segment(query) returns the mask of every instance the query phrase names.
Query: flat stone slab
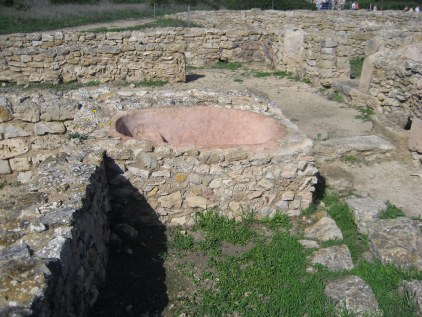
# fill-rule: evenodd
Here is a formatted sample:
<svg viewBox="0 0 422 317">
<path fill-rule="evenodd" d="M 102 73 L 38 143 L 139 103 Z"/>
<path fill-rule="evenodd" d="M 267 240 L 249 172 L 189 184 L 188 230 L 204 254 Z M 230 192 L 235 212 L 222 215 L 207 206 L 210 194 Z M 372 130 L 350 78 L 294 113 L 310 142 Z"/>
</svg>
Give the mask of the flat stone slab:
<svg viewBox="0 0 422 317">
<path fill-rule="evenodd" d="M 346 138 L 336 138 L 323 141 L 316 143 L 315 152 L 317 153 L 340 156 L 352 152 L 363 152 L 380 153 L 384 153 L 392 151 L 394 147 L 391 143 L 380 137 L 375 135 L 368 135 L 364 136 L 358 136 Z"/>
<path fill-rule="evenodd" d="M 350 198 L 346 199 L 346 203 L 353 213 L 355 222 L 358 228 L 358 231 L 362 234 L 368 234 L 372 223 L 379 220 L 379 214 L 388 208 L 385 202 L 381 200 L 378 200 L 368 197 L 365 198 Z"/>
<path fill-rule="evenodd" d="M 379 309 L 377 301 L 372 290 L 363 279 L 357 276 L 346 276 L 327 283 L 324 293 L 334 301 L 336 308 L 341 312 L 345 310 L 359 316 L 382 316 L 381 312 Z"/>
<path fill-rule="evenodd" d="M 343 240 L 343 236 L 341 231 L 338 227 L 336 223 L 332 218 L 328 217 L 323 217 L 317 222 L 309 227 L 305 228 L 304 232 L 306 238 L 315 239 L 320 241 L 339 240 Z"/>
<path fill-rule="evenodd" d="M 419 270 L 422 270 L 422 234 L 417 223 L 417 222 L 405 217 L 401 217 L 395 219 L 381 220 L 374 222 L 370 230 L 368 237 L 373 255 L 385 264 L 392 263 L 402 268 L 409 268 L 413 267 Z"/>
<path fill-rule="evenodd" d="M 318 263 L 327 267 L 331 271 L 337 271 L 350 270 L 354 267 L 350 252 L 346 245 L 340 245 L 331 247 L 327 248 L 324 248 L 314 252 L 311 257 L 311 263 L 314 264 Z"/>
<path fill-rule="evenodd" d="M 402 283 L 405 290 L 412 297 L 413 297 L 415 302 L 418 315 L 418 316 L 422 316 L 422 281 L 418 280 L 414 280 L 410 281 L 403 281 Z"/>
</svg>

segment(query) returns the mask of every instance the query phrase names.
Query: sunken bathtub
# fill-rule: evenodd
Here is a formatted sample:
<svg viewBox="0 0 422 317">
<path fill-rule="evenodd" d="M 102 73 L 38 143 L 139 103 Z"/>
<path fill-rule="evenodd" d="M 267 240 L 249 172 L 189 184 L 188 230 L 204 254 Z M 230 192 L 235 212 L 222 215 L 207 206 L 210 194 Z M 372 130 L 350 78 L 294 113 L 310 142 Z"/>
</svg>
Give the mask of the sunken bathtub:
<svg viewBox="0 0 422 317">
<path fill-rule="evenodd" d="M 196 212 L 214 209 L 229 217 L 238 218 L 245 212 L 254 212 L 259 217 L 273 216 L 277 211 L 291 215 L 298 215 L 301 209 L 308 207 L 312 200 L 317 171 L 312 155 L 312 142 L 289 121 L 271 101 L 246 93 L 226 92 L 222 93 L 193 91 L 194 96 L 189 96 L 188 92 L 168 94 L 162 97 L 150 93 L 114 116 L 111 134 L 118 140 L 111 152 L 122 151 L 131 154 L 116 163 L 122 167 L 123 176 L 140 194 L 154 211 L 160 222 L 167 224 L 193 224 Z M 115 175 L 114 184 L 119 184 L 122 175 Z"/>
</svg>

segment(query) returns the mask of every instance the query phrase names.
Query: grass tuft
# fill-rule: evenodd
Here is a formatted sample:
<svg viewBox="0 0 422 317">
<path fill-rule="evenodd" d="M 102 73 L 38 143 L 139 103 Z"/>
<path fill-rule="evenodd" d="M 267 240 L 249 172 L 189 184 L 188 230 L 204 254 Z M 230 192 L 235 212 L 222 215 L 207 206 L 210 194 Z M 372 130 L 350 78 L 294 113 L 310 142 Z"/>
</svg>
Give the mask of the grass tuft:
<svg viewBox="0 0 422 317">
<path fill-rule="evenodd" d="M 391 204 L 388 200 L 387 202 L 387 209 L 379 214 L 379 218 L 382 219 L 392 219 L 405 216 L 405 213 L 399 208 L 393 204 Z"/>
<path fill-rule="evenodd" d="M 136 88 L 137 87 L 158 87 L 163 86 L 168 83 L 167 82 L 162 80 L 143 80 L 145 81 L 138 82 L 134 84 Z"/>
</svg>

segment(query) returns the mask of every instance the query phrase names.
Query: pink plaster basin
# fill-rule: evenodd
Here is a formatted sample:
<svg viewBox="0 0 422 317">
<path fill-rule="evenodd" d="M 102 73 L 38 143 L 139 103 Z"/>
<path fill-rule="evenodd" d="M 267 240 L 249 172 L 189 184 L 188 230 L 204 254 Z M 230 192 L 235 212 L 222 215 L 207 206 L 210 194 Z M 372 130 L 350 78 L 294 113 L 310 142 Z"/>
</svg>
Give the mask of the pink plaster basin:
<svg viewBox="0 0 422 317">
<path fill-rule="evenodd" d="M 173 108 L 145 109 L 121 113 L 115 117 L 113 134 L 125 138 L 131 137 L 146 140 L 156 145 L 167 143 L 174 147 L 181 147 L 194 146 L 200 148 L 228 148 L 232 147 L 251 148 L 277 148 L 278 141 L 286 135 L 286 129 L 275 120 L 271 118 L 253 112 L 234 109 L 212 107 L 208 106 L 197 106 L 195 107 Z"/>
</svg>

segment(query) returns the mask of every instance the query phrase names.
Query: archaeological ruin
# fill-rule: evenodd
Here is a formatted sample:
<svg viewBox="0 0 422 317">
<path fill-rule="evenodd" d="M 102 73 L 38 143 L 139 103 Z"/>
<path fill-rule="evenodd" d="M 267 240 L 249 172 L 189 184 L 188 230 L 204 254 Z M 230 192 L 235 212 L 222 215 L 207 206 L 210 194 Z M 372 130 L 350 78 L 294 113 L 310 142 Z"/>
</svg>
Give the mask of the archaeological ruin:
<svg viewBox="0 0 422 317">
<path fill-rule="evenodd" d="M 310 81 L 313 86 L 335 89 L 355 104 L 385 114 L 386 125 L 395 124 L 410 131 L 407 146 L 414 163 L 419 167 L 422 162 L 422 15 L 397 12 L 287 12 L 250 10 L 238 11 L 191 12 L 191 20 L 205 27 L 199 28 L 170 28 L 100 33 L 71 31 L 0 35 L 0 82 L 22 85 L 22 90 L 0 88 L 0 176 L 18 181 L 22 186 L 17 197 L 10 197 L 10 205 L 2 206 L 0 237 L 0 316 L 85 316 L 95 303 L 106 276 L 109 238 L 118 230 L 130 235 L 130 229 L 121 226 L 113 229 L 109 219 L 125 224 L 131 216 L 127 206 L 135 201 L 145 209 L 137 221 L 148 224 L 193 226 L 196 213 L 215 208 L 227 217 L 239 219 L 245 211 L 254 211 L 258 217 L 272 217 L 277 209 L 293 218 L 312 203 L 318 174 L 313 151 L 313 141 L 286 117 L 275 102 L 254 92 L 215 89 L 197 90 L 151 90 L 133 87 L 136 82 L 146 81 L 186 82 L 187 65 L 199 67 L 221 61 L 238 62 L 275 71 L 284 71 Z M 23 90 L 29 84 L 88 83 L 99 81 L 101 85 L 62 92 L 47 89 Z M 418 227 L 406 222 L 410 238 L 415 244 L 412 266 L 422 269 L 422 240 Z M 350 59 L 365 58 L 359 83 L 350 81 Z M 377 257 L 407 267 L 400 256 L 377 252 Z M 187 13 L 177 13 L 172 18 L 187 19 Z"/>
</svg>

